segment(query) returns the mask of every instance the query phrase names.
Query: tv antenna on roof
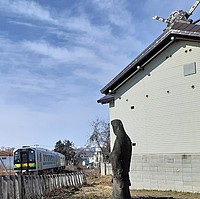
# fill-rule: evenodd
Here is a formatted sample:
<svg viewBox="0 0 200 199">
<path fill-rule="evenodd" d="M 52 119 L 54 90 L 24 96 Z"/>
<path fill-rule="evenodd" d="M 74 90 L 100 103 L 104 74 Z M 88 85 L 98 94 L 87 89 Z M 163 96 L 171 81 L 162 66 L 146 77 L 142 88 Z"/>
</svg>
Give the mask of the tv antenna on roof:
<svg viewBox="0 0 200 199">
<path fill-rule="evenodd" d="M 194 21 L 188 18 L 193 14 L 193 13 L 197 7 L 200 3 L 200 0 L 196 0 L 196 1 L 193 6 L 192 6 L 188 12 L 182 10 L 178 10 L 171 13 L 167 19 L 163 18 L 164 17 L 154 16 L 153 19 L 158 20 L 162 22 L 163 22 L 167 23 L 167 27 L 169 27 L 176 21 L 180 21 L 188 23 L 192 23 L 194 24 L 199 22 L 200 20 L 200 19 L 194 22 L 192 22 Z"/>
</svg>

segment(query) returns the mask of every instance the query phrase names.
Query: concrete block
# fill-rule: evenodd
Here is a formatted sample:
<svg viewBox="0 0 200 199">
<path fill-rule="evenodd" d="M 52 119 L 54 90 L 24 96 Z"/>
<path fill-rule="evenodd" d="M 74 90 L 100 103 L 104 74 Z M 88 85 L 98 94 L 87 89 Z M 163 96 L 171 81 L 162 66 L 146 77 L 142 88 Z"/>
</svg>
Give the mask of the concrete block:
<svg viewBox="0 0 200 199">
<path fill-rule="evenodd" d="M 134 190 L 137 189 L 137 183 L 132 181 L 130 188 L 130 189 Z"/>
<path fill-rule="evenodd" d="M 137 182 L 136 187 L 136 189 L 144 189 L 144 185 L 143 182 Z"/>
<path fill-rule="evenodd" d="M 180 191 L 184 191 L 183 182 L 184 181 L 175 181 L 175 190 Z"/>
<path fill-rule="evenodd" d="M 197 159 L 193 157 L 191 161 L 191 164 L 194 165 L 195 164 L 200 165 L 200 159 L 199 158 Z"/>
<path fill-rule="evenodd" d="M 191 176 L 192 176 L 192 180 L 200 183 L 200 173 L 192 173 Z"/>
<path fill-rule="evenodd" d="M 182 173 L 182 167 L 175 167 L 173 168 L 174 174 L 177 173 Z"/>
<path fill-rule="evenodd" d="M 172 180 L 174 180 L 174 176 L 173 172 L 166 172 L 166 180 L 174 181 Z"/>
<path fill-rule="evenodd" d="M 192 168 L 200 168 L 200 162 L 194 161 L 191 165 Z"/>
<path fill-rule="evenodd" d="M 174 180 L 177 181 L 183 181 L 183 177 L 182 173 L 174 172 Z"/>
<path fill-rule="evenodd" d="M 151 180 L 149 179 L 143 179 L 143 183 L 146 185 L 150 185 L 151 184 Z"/>
<path fill-rule="evenodd" d="M 164 191 L 166 191 L 167 190 L 166 185 L 166 183 L 158 183 L 158 189 Z"/>
<path fill-rule="evenodd" d="M 173 176 L 174 170 L 173 166 L 172 168 L 170 167 L 168 167 L 166 166 L 165 171 L 167 173 L 171 173 Z"/>
<path fill-rule="evenodd" d="M 185 168 L 192 168 L 192 165 L 189 163 L 183 163 L 182 165 L 182 169 Z"/>
<path fill-rule="evenodd" d="M 143 171 L 150 171 L 150 167 L 145 165 L 145 167 L 143 164 Z"/>
<path fill-rule="evenodd" d="M 192 182 L 192 174 L 190 173 L 183 173 L 183 182 L 186 182 L 184 181 L 188 182 Z"/>
<path fill-rule="evenodd" d="M 184 192 L 193 192 L 193 186 L 188 185 L 184 185 Z"/>
<path fill-rule="evenodd" d="M 156 166 L 150 166 L 149 169 L 150 171 L 157 172 L 158 171 L 158 167 Z"/>
<path fill-rule="evenodd" d="M 192 161 L 191 155 L 184 155 L 186 154 L 182 155 L 182 163 L 185 164 L 191 164 L 191 159 Z"/>
<path fill-rule="evenodd" d="M 200 155 L 193 155 L 189 154 L 184 155 L 178 154 L 151 154 L 149 155 L 139 155 L 135 158 L 135 162 L 131 164 L 131 168 L 134 174 L 135 175 L 131 174 L 131 178 L 134 182 L 136 187 L 142 187 L 142 184 L 145 189 L 155 189 L 156 187 L 160 190 L 165 190 L 188 191 L 194 191 L 197 192 L 200 186 Z"/>
<path fill-rule="evenodd" d="M 182 170 L 183 173 L 190 173 L 191 175 L 192 171 L 192 167 L 183 167 Z"/>
<path fill-rule="evenodd" d="M 135 170 L 138 171 L 142 171 L 143 169 L 143 164 L 141 163 L 136 163 Z"/>
<path fill-rule="evenodd" d="M 158 168 L 158 172 L 165 172 L 165 166 L 161 166 L 159 167 Z"/>
<path fill-rule="evenodd" d="M 193 186 L 200 187 L 200 181 L 194 181 L 192 182 Z"/>
<path fill-rule="evenodd" d="M 180 158 L 175 158 L 174 161 L 174 165 L 181 166 L 182 164 L 182 159 Z"/>
<path fill-rule="evenodd" d="M 175 190 L 175 182 L 172 180 L 166 180 L 165 186 L 166 184 L 166 190 Z"/>
<path fill-rule="evenodd" d="M 142 159 L 142 155 L 137 155 L 133 157 L 135 159 L 136 163 L 142 163 L 143 162 Z"/>
<path fill-rule="evenodd" d="M 161 173 L 157 173 L 157 179 L 158 181 L 163 180 L 165 180 L 166 176 L 165 177 L 165 173 L 163 173 L 159 172 Z"/>
<path fill-rule="evenodd" d="M 193 192 L 196 193 L 200 193 L 200 186 L 193 186 Z"/>
<path fill-rule="evenodd" d="M 151 179 L 150 184 L 152 190 L 158 190 L 158 181 L 153 179 Z"/>
<path fill-rule="evenodd" d="M 158 155 L 158 162 L 159 164 L 163 164 L 165 162 L 164 155 Z"/>
<path fill-rule="evenodd" d="M 187 186 L 193 186 L 193 182 L 191 181 L 183 181 L 183 185 L 184 187 Z"/>
<path fill-rule="evenodd" d="M 143 155 L 142 158 L 142 163 L 144 164 L 149 163 L 149 159 L 147 155 Z"/>
<path fill-rule="evenodd" d="M 192 173 L 196 173 L 200 172 L 200 164 L 199 166 L 195 165 L 192 165 L 192 170 L 191 168 L 192 172 Z"/>
<path fill-rule="evenodd" d="M 181 165 L 182 165 L 182 159 L 177 157 L 174 159 L 174 164 Z"/>
</svg>

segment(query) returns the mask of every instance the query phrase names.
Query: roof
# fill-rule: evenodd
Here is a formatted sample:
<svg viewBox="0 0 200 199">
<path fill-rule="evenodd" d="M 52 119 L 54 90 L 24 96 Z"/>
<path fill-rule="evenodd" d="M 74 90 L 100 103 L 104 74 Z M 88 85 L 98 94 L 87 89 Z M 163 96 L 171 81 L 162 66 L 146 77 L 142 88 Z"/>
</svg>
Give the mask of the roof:
<svg viewBox="0 0 200 199">
<path fill-rule="evenodd" d="M 169 28 L 171 29 L 165 29 L 163 33 L 151 44 L 138 56 L 127 66 L 113 79 L 103 88 L 101 89 L 101 93 L 106 95 L 107 96 L 111 94 L 109 93 L 115 93 L 115 91 L 138 72 L 142 69 L 153 59 L 171 44 L 177 40 L 185 40 L 198 41 L 199 43 L 200 37 L 200 25 L 183 22 L 176 22 Z M 99 103 L 109 103 L 109 99 L 105 102 L 105 96 L 97 101 Z M 111 101 L 114 100 L 110 98 L 110 102 Z"/>
<path fill-rule="evenodd" d="M 96 101 L 99 103 L 105 104 L 110 102 L 110 101 L 114 100 L 114 96 L 107 94 L 109 95 L 106 95 L 100 99 Z"/>
<path fill-rule="evenodd" d="M 12 156 L 12 152 L 10 151 L 0 151 L 0 156 Z"/>
</svg>

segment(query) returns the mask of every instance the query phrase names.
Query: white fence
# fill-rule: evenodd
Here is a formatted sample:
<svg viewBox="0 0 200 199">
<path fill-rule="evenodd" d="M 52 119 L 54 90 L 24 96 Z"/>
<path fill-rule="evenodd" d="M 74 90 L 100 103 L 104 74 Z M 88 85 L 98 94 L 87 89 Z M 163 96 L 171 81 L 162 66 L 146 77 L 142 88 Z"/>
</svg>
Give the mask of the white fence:
<svg viewBox="0 0 200 199">
<path fill-rule="evenodd" d="M 49 193 L 54 190 L 64 187 L 82 186 L 85 182 L 85 178 L 84 173 L 80 172 L 75 172 L 77 173 L 58 174 L 48 175 L 26 175 L 12 176 L 8 176 L 0 177 L 0 199 L 41 199 Z"/>
<path fill-rule="evenodd" d="M 101 171 L 100 169 L 101 172 L 101 175 L 111 175 L 112 173 L 112 167 L 110 163 L 101 163 L 100 167 Z"/>
</svg>

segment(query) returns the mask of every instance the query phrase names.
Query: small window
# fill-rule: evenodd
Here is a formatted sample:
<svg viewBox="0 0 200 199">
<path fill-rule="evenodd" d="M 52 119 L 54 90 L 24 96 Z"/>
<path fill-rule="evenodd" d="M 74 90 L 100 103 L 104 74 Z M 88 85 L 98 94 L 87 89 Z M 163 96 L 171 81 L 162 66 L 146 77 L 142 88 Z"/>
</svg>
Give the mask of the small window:
<svg viewBox="0 0 200 199">
<path fill-rule="evenodd" d="M 196 74 L 196 62 L 192 63 L 191 63 L 183 65 L 183 68 L 184 76 L 193 75 L 191 74 Z"/>
<path fill-rule="evenodd" d="M 109 108 L 115 107 L 115 101 L 114 100 L 109 103 Z"/>
</svg>

